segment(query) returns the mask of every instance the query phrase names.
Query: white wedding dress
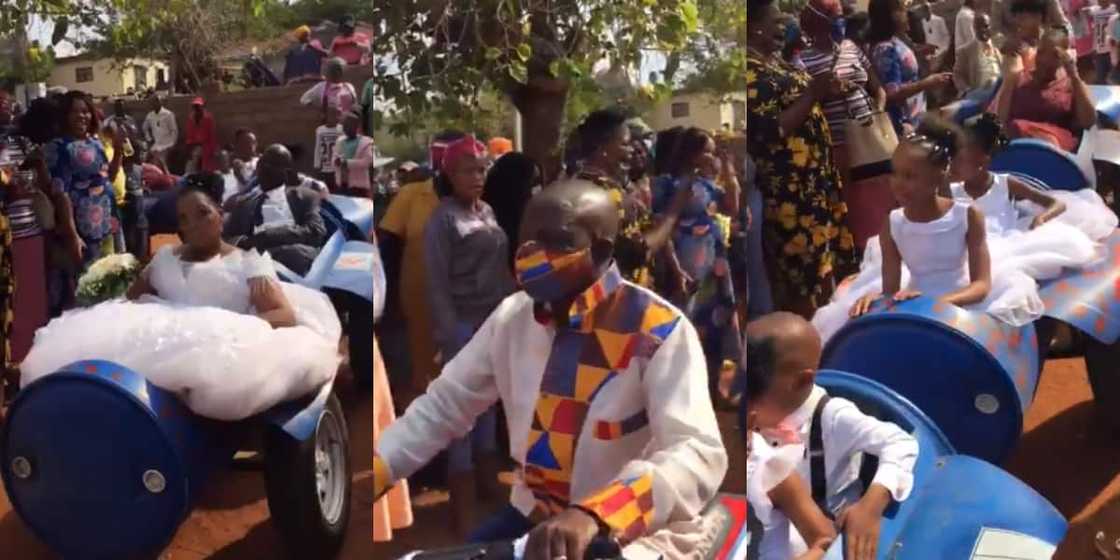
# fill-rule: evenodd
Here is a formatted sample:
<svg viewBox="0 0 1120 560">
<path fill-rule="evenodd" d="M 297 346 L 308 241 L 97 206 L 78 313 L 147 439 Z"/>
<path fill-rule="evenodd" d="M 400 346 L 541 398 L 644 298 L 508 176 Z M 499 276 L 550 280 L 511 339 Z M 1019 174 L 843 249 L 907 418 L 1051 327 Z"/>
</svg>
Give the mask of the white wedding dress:
<svg viewBox="0 0 1120 560">
<path fill-rule="evenodd" d="M 24 386 L 75 361 L 95 359 L 113 361 L 139 373 L 156 386 L 177 393 L 196 414 L 230 422 L 251 416 L 278 404 L 310 393 L 335 376 L 340 360 L 338 348 L 342 325 L 326 295 L 297 285 L 280 282 L 284 292 L 295 310 L 298 326 L 276 329 L 255 315 L 250 303 L 249 278 L 261 277 L 277 278 L 270 257 L 238 250 L 203 263 L 183 262 L 171 247 L 163 247 L 154 257 L 148 268 L 149 280 L 159 297 L 146 296 L 135 302 L 115 300 L 89 308 L 70 311 L 37 331 L 33 347 L 21 365 L 21 382 Z"/>
<path fill-rule="evenodd" d="M 1047 192 L 1066 204 L 1066 211 L 1038 228 L 1030 229 L 1031 221 L 1044 209 L 1027 201 L 1013 202 L 1009 192 L 1006 174 L 993 174 L 993 185 L 983 197 L 972 199 L 959 182 L 949 186 L 955 202 L 953 209 L 940 219 L 929 223 L 915 223 L 907 220 L 900 209 L 892 211 L 889 219 L 892 234 L 903 258 L 902 286 L 934 298 L 966 286 L 969 280 L 965 235 L 967 231 L 967 208 L 972 205 L 983 213 L 992 266 L 992 289 L 985 300 L 968 308 L 985 311 L 1006 323 L 1021 326 L 1038 319 L 1045 312 L 1036 282 L 1057 277 L 1063 269 L 1083 267 L 1101 258 L 1102 246 L 1099 242 L 1117 229 L 1117 218 L 1095 191 L 1088 189 L 1074 192 L 1056 191 Z M 812 321 L 825 342 L 846 323 L 851 306 L 864 294 L 880 292 L 882 288 L 881 251 L 877 236 L 868 241 L 859 274 L 839 286 L 831 302 L 817 311 Z"/>
</svg>

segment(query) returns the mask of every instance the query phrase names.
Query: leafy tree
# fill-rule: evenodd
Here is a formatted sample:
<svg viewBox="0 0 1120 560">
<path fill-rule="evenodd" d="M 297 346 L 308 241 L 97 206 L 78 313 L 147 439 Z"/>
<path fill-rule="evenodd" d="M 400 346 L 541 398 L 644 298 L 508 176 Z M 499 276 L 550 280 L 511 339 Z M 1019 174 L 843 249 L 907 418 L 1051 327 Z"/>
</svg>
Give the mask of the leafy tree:
<svg viewBox="0 0 1120 560">
<path fill-rule="evenodd" d="M 373 22 L 378 34 L 374 39 L 375 83 L 379 95 L 392 102 L 390 113 L 422 114 L 435 110 L 471 110 L 487 85 L 503 93 L 523 115 L 524 151 L 546 165 L 554 173 L 558 168 L 558 150 L 569 94 L 581 91 L 592 80 L 591 68 L 605 58 L 620 67 L 637 67 L 646 52 L 678 53 L 711 41 L 717 44 L 727 43 L 726 26 L 709 28 L 700 22 L 701 7 L 714 3 L 735 7 L 740 0 L 451 0 L 398 0 L 373 3 Z M 667 80 L 657 87 L 662 95 L 672 88 L 674 82 Z M 710 51 L 707 56 L 721 58 L 721 51 Z M 745 11 L 745 5 L 731 9 Z"/>
</svg>

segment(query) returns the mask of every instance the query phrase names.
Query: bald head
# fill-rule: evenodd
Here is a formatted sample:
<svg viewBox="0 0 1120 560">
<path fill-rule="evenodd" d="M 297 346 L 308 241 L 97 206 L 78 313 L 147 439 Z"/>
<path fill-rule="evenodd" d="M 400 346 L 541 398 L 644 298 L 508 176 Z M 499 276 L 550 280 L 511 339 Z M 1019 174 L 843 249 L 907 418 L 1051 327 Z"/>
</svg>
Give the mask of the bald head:
<svg viewBox="0 0 1120 560">
<path fill-rule="evenodd" d="M 274 144 L 267 147 L 259 158 L 257 169 L 257 178 L 260 186 L 265 192 L 285 185 L 288 173 L 294 169 L 294 160 L 289 150 L 281 144 Z"/>
<path fill-rule="evenodd" d="M 613 244 L 619 228 L 619 210 L 609 193 L 592 183 L 581 180 L 570 180 L 551 185 L 532 198 L 526 207 L 520 239 L 524 241 L 536 240 L 552 250 L 580 250 L 594 245 L 596 241 L 605 240 Z"/>
<path fill-rule="evenodd" d="M 807 368 L 815 369 L 819 363 L 822 343 L 819 334 L 813 325 L 799 315 L 787 312 L 776 312 L 760 318 L 747 325 L 747 339 L 772 340 L 776 351 L 775 361 L 779 363 L 788 363 Z"/>
<path fill-rule="evenodd" d="M 813 325 L 800 316 L 785 312 L 776 312 L 747 324 L 747 379 L 748 401 L 757 402 L 759 424 L 764 427 L 775 425 L 799 407 L 808 397 L 815 382 L 815 373 L 820 361 L 822 343 L 819 335 Z"/>
</svg>

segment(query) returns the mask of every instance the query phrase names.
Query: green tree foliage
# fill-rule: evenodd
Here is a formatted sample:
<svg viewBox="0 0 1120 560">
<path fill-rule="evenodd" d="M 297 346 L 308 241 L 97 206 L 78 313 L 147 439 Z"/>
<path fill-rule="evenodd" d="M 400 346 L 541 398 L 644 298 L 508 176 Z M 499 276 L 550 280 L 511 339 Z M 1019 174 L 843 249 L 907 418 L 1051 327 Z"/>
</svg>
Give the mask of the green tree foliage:
<svg viewBox="0 0 1120 560">
<path fill-rule="evenodd" d="M 745 5 L 735 9 L 736 0 L 488 0 L 399 0 L 373 3 L 375 61 L 380 61 L 374 77 L 379 95 L 390 101 L 390 114 L 423 114 L 434 111 L 456 112 L 470 111 L 488 86 L 503 93 L 523 115 L 525 151 L 555 171 L 562 128 L 570 92 L 585 102 L 593 65 L 606 58 L 619 65 L 637 67 L 645 54 L 654 51 L 671 54 L 694 51 L 719 60 L 731 49 L 706 50 L 705 45 L 725 45 L 735 33 L 724 20 L 729 17 L 714 10 L 707 10 L 719 24 L 708 27 L 701 20 L 702 9 L 713 3 L 745 13 Z M 660 93 L 667 93 L 672 82 L 661 84 Z M 682 55 L 678 60 L 700 58 Z"/>
</svg>

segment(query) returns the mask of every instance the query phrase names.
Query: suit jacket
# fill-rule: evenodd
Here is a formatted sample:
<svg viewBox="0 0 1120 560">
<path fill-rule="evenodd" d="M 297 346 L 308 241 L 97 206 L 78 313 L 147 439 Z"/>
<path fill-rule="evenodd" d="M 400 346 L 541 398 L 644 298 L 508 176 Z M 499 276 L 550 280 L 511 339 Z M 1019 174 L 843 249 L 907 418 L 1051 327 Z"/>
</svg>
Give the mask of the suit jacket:
<svg viewBox="0 0 1120 560">
<path fill-rule="evenodd" d="M 305 187 L 285 187 L 288 201 L 295 224 L 291 225 L 271 227 L 259 232 L 254 232 L 255 227 L 263 223 L 262 209 L 265 198 L 264 193 L 258 188 L 254 188 L 229 200 L 227 204 L 228 213 L 225 220 L 223 235 L 228 241 L 243 247 L 249 247 L 268 252 L 275 259 L 299 274 L 305 274 L 326 240 L 327 229 L 320 213 L 321 195 Z"/>
<path fill-rule="evenodd" d="M 954 69 L 954 80 L 959 91 L 965 93 L 992 84 L 982 84 L 981 67 L 980 63 L 984 55 L 981 43 L 974 40 L 957 51 Z M 993 44 L 994 56 L 1002 66 L 1002 54 Z"/>
</svg>

